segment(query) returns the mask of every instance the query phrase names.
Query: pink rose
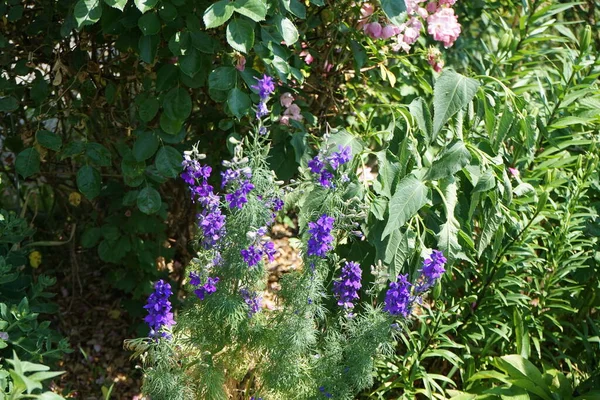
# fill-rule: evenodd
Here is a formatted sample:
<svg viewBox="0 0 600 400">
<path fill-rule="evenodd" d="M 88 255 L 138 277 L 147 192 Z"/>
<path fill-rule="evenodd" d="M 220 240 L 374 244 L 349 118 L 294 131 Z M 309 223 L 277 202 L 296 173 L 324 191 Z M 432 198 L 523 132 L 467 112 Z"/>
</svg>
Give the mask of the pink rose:
<svg viewBox="0 0 600 400">
<path fill-rule="evenodd" d="M 365 25 L 363 29 L 367 35 L 374 39 L 377 39 L 381 37 L 382 29 L 381 25 L 377 22 L 373 22 Z"/>
<path fill-rule="evenodd" d="M 285 93 L 283 93 L 280 97 L 280 102 L 283 107 L 288 108 L 291 106 L 294 100 L 294 98 L 291 93 L 287 92 Z"/>
<path fill-rule="evenodd" d="M 451 47 L 461 33 L 461 25 L 459 24 L 452 8 L 442 7 L 437 10 L 434 14 L 430 15 L 427 19 L 429 34 L 433 36 L 434 40 L 442 42 L 445 48 Z"/>
</svg>

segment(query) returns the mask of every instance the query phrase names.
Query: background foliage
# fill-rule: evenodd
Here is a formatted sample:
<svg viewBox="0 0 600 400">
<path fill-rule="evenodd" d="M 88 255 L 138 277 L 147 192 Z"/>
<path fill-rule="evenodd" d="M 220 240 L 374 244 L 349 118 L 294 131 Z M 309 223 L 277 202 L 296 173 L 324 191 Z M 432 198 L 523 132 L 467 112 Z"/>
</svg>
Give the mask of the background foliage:
<svg viewBox="0 0 600 400">
<path fill-rule="evenodd" d="M 277 124 L 282 107 L 273 105 L 271 166 L 282 179 L 298 178 L 298 166 L 305 166 L 316 138 L 333 127 L 343 127 L 363 150 L 358 172 L 370 182 L 359 195 L 370 206 L 369 221 L 363 227 L 367 240 L 358 245 L 338 247 L 339 254 L 377 266 L 369 279 L 374 281 L 409 272 L 414 276 L 422 247 L 440 246 L 452 264 L 432 307 L 424 304 L 397 345 L 396 357 L 379 360 L 376 386 L 362 395 L 372 397 L 521 396 L 527 392 L 533 399 L 582 395 L 599 386 L 599 176 L 598 177 L 600 4 L 594 0 L 584 2 L 486 1 L 458 2 L 455 8 L 464 33 L 452 48 L 443 51 L 448 68 L 438 77 L 425 61 L 426 47 L 433 43 L 423 36 L 411 54 L 390 52 L 389 43 L 370 39 L 357 26 L 360 4 L 348 2 L 238 0 L 213 2 L 191 0 L 4 1 L 0 5 L 1 207 L 16 210 L 37 226 L 36 241 L 57 241 L 70 237 L 90 265 L 100 265 L 112 286 L 127 294 L 122 302 L 133 315 L 141 315 L 140 303 L 154 280 L 175 270 L 171 277 L 181 279 L 181 268 L 193 255 L 186 242 L 193 236 L 195 212 L 178 177 L 182 152 L 198 141 L 214 167 L 231 151 L 227 138 L 246 135 L 258 96 L 251 87 L 263 71 L 272 74 L 281 82 L 278 93 L 293 92 L 305 121 L 292 121 L 291 126 Z M 35 275 L 27 265 L 27 253 L 11 251 L 30 235 L 23 224 L 20 235 L 1 244 L 19 261 L 5 262 L 6 276 L 17 279 L 2 286 L 3 318 L 10 324 L 16 316 L 7 310 L 22 303 L 34 312 L 25 326 L 32 335 L 17 356 L 46 362 L 46 352 L 54 353 L 58 338 L 32 316 L 53 310 L 42 300 L 53 279 Z M 9 289 L 30 287 L 29 302 L 14 297 Z M 388 17 L 398 19 L 402 10 L 390 11 L 389 2 L 381 1 Z M 38 342 L 38 337 L 57 338 L 50 344 Z M 306 50 L 315 60 L 309 64 L 301 53 Z M 531 391 L 530 379 L 542 392 Z M 303 202 L 291 203 L 301 212 Z"/>
</svg>

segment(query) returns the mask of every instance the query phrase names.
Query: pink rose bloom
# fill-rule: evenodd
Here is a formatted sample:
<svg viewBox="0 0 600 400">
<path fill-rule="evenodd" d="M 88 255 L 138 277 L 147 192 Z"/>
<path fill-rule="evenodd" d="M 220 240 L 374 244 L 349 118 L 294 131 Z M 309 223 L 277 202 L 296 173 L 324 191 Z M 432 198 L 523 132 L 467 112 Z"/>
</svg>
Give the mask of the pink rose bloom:
<svg viewBox="0 0 600 400">
<path fill-rule="evenodd" d="M 452 8 L 443 7 L 438 10 L 427 18 L 428 28 L 429 34 L 433 36 L 434 40 L 438 41 L 443 43 L 445 48 L 451 47 L 461 33 L 461 25 L 459 24 Z"/>
<path fill-rule="evenodd" d="M 381 25 L 377 22 L 373 22 L 365 25 L 363 29 L 365 33 L 369 36 L 374 39 L 376 39 L 380 38 L 382 33 L 382 29 Z"/>
<path fill-rule="evenodd" d="M 414 44 L 420 35 L 420 31 L 422 27 L 421 21 L 414 17 L 409 20 L 408 25 L 404 32 L 404 42 L 410 45 Z"/>
<path fill-rule="evenodd" d="M 309 65 L 314 61 L 314 57 L 306 50 L 304 50 L 298 55 L 302 58 L 304 58 L 305 63 L 308 65 Z"/>
<path fill-rule="evenodd" d="M 429 15 L 426 9 L 422 7 L 419 7 L 417 11 L 417 13 L 421 18 L 426 19 L 428 16 Z"/>
<path fill-rule="evenodd" d="M 424 2 L 427 0 L 407 0 L 405 1 L 408 14 L 411 15 L 418 13 L 419 5 L 419 4 Z"/>
<path fill-rule="evenodd" d="M 399 34 L 397 37 L 397 43 L 393 44 L 392 46 L 392 50 L 397 52 L 401 50 L 405 51 L 407 54 L 410 50 L 411 46 L 405 41 L 404 36 L 403 34 Z"/>
<path fill-rule="evenodd" d="M 514 177 L 518 177 L 520 176 L 520 172 L 519 170 L 515 168 L 509 167 L 508 169 L 512 176 Z"/>
<path fill-rule="evenodd" d="M 431 1 L 431 2 L 427 4 L 426 9 L 428 13 L 432 14 L 436 12 L 437 8 L 437 4 L 435 1 Z"/>
<path fill-rule="evenodd" d="M 299 106 L 295 104 L 291 104 L 288 108 L 284 113 L 284 115 L 296 116 L 300 115 L 301 110 Z"/>
<path fill-rule="evenodd" d="M 289 126 L 290 122 L 290 117 L 286 115 L 284 115 L 280 117 L 280 123 L 283 125 Z"/>
<path fill-rule="evenodd" d="M 360 11 L 362 18 L 366 18 L 372 15 L 374 11 L 374 7 L 372 4 L 368 3 L 364 3 L 361 7 Z"/>
<path fill-rule="evenodd" d="M 400 32 L 398 27 L 394 25 L 387 25 L 382 29 L 381 38 L 384 39 L 388 39 L 396 35 Z"/>
<path fill-rule="evenodd" d="M 283 93 L 280 97 L 280 102 L 283 107 L 288 108 L 291 106 L 294 100 L 294 98 L 291 93 L 287 92 L 285 93 Z"/>
</svg>

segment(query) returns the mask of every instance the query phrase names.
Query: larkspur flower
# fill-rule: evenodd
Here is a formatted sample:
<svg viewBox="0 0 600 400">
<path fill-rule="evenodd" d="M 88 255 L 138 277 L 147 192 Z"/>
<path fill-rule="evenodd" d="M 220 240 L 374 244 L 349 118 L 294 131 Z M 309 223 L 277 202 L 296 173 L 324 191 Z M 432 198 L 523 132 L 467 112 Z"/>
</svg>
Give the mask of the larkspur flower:
<svg viewBox="0 0 600 400">
<path fill-rule="evenodd" d="M 259 246 L 251 245 L 246 249 L 242 249 L 240 253 L 241 253 L 242 257 L 249 267 L 253 267 L 258 264 L 261 260 L 263 255 L 263 251 Z"/>
<path fill-rule="evenodd" d="M 225 233 L 225 223 L 226 217 L 221 212 L 220 208 L 215 208 L 211 210 L 208 209 L 203 211 L 199 216 L 199 227 L 201 228 L 203 235 L 203 240 L 202 242 L 205 248 L 210 248 L 217 244 L 224 235 Z"/>
<path fill-rule="evenodd" d="M 254 189 L 254 185 L 250 181 L 246 180 L 247 181 L 242 182 L 239 188 L 232 193 L 225 194 L 225 198 L 228 203 L 230 208 L 239 208 L 239 209 L 243 208 L 243 205 L 247 203 L 248 199 L 247 200 L 247 195 Z"/>
<path fill-rule="evenodd" d="M 324 163 L 323 162 L 319 157 L 318 155 L 312 159 L 308 162 L 308 166 L 312 173 L 316 174 L 320 174 L 324 167 Z"/>
<path fill-rule="evenodd" d="M 384 304 L 384 310 L 393 316 L 400 315 L 407 317 L 410 313 L 412 309 L 412 305 L 415 299 L 411 294 L 411 290 L 410 289 L 412 285 L 408 282 L 408 274 L 404 275 L 399 275 L 397 282 L 390 282 L 389 289 L 386 293 Z"/>
<path fill-rule="evenodd" d="M 219 277 L 208 277 L 206 283 L 195 290 L 194 291 L 195 295 L 201 300 L 204 300 L 206 296 L 210 294 L 215 293 L 217 289 L 216 284 L 220 281 Z"/>
<path fill-rule="evenodd" d="M 255 292 L 251 292 L 245 288 L 240 288 L 240 294 L 244 301 L 247 305 L 249 309 L 248 310 L 248 317 L 250 318 L 260 310 L 262 302 L 262 298 L 258 296 Z"/>
<path fill-rule="evenodd" d="M 355 262 L 346 262 L 341 272 L 340 278 L 333 283 L 333 291 L 335 296 L 338 300 L 337 304 L 347 309 L 352 309 L 354 306 L 353 301 L 359 298 L 358 291 L 362 286 L 361 279 L 362 271 L 359 264 Z"/>
<path fill-rule="evenodd" d="M 190 280 L 190 284 L 194 286 L 197 286 L 201 284 L 201 280 L 199 275 L 198 274 L 194 272 L 190 272 L 189 276 Z"/>
<path fill-rule="evenodd" d="M 312 256 L 325 257 L 328 251 L 333 249 L 332 243 L 334 239 L 331 233 L 335 219 L 324 213 L 316 222 L 309 222 L 309 232 L 311 236 L 307 243 L 308 247 L 307 252 L 308 256 Z"/>
<path fill-rule="evenodd" d="M 342 165 L 348 163 L 351 159 L 351 146 L 344 146 L 338 145 L 338 151 L 332 153 L 332 155 L 328 158 L 329 164 L 335 171 Z"/>
<path fill-rule="evenodd" d="M 270 262 L 273 262 L 275 258 L 275 253 L 276 255 L 277 251 L 273 242 L 269 241 L 263 245 L 263 249 L 264 253 L 267 257 Z"/>
<path fill-rule="evenodd" d="M 273 78 L 267 75 L 263 75 L 263 77 L 257 80 L 257 84 L 250 87 L 259 92 L 259 96 L 261 100 L 265 100 L 275 91 L 275 87 L 274 83 Z"/>
<path fill-rule="evenodd" d="M 435 282 L 440 279 L 445 272 L 444 266 L 447 261 L 442 252 L 437 250 L 433 250 L 429 258 L 427 258 L 423 261 L 423 265 L 421 271 L 423 282 L 418 286 L 417 291 L 420 292 L 424 291 L 435 285 Z"/>
<path fill-rule="evenodd" d="M 167 332 L 163 331 L 163 329 L 168 329 L 175 324 L 171 310 L 171 304 L 168 299 L 172 293 L 170 284 L 167 283 L 162 280 L 158 280 L 154 286 L 154 291 L 149 297 L 147 303 L 144 308 L 148 310 L 148 314 L 144 319 L 150 328 L 150 337 L 158 337 L 160 336 L 168 339 L 172 336 Z"/>
</svg>

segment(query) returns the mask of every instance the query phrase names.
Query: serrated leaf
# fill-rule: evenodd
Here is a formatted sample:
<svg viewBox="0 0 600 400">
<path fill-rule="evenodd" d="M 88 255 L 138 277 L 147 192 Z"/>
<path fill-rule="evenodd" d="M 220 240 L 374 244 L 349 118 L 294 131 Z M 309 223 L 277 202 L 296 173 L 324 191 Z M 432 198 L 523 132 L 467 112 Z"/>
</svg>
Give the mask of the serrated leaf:
<svg viewBox="0 0 600 400">
<path fill-rule="evenodd" d="M 447 259 L 448 265 L 452 265 L 458 254 L 461 250 L 461 247 L 458 241 L 458 234 L 460 229 L 460 225 L 458 221 L 455 217 L 454 211 L 458 202 L 457 191 L 457 185 L 454 179 L 451 178 L 441 183 L 441 190 L 444 196 L 443 200 L 445 212 L 446 222 L 440 226 L 440 230 L 437 236 L 439 249 Z"/>
<path fill-rule="evenodd" d="M 158 191 L 152 187 L 148 186 L 140 191 L 137 198 L 137 205 L 140 211 L 146 214 L 153 214 L 160 210 L 162 203 L 161 197 Z"/>
<path fill-rule="evenodd" d="M 159 140 L 157 136 L 152 132 L 143 132 L 139 136 L 134 143 L 132 151 L 133 155 L 137 161 L 144 161 L 152 157 L 158 148 L 159 144 Z"/>
<path fill-rule="evenodd" d="M 55 151 L 59 151 L 62 146 L 62 141 L 61 137 L 54 133 L 46 130 L 41 130 L 36 133 L 36 139 L 37 143 L 43 147 Z"/>
<path fill-rule="evenodd" d="M 183 155 L 182 157 L 181 153 L 172 147 L 168 146 L 163 146 L 165 147 L 160 148 L 156 156 L 154 164 L 158 172 L 162 175 L 169 178 L 176 178 L 182 169 Z"/>
<path fill-rule="evenodd" d="M 276 20 L 276 26 L 278 31 L 284 39 L 286 45 L 290 46 L 297 42 L 299 38 L 299 34 L 297 29 L 293 22 L 287 18 L 279 17 Z"/>
<path fill-rule="evenodd" d="M 138 112 L 142 121 L 147 122 L 151 121 L 156 115 L 160 106 L 158 101 L 155 97 L 150 97 L 143 100 L 139 105 Z"/>
<path fill-rule="evenodd" d="M 19 153 L 16 158 L 15 165 L 16 172 L 20 174 L 24 179 L 39 172 L 40 168 L 40 156 L 36 149 L 32 148 L 27 148 Z"/>
<path fill-rule="evenodd" d="M 410 112 L 413 117 L 417 123 L 417 125 L 425 137 L 427 141 L 432 137 L 433 127 L 432 119 L 430 111 L 428 106 L 424 99 L 419 97 L 412 101 L 409 107 Z"/>
<path fill-rule="evenodd" d="M 102 15 L 102 9 L 101 5 L 100 0 L 79 0 L 76 4 L 73 10 L 73 14 L 79 28 L 88 25 L 92 25 L 99 21 Z"/>
<path fill-rule="evenodd" d="M 236 12 L 241 14 L 251 19 L 256 22 L 263 21 L 266 17 L 267 12 L 267 8 L 266 3 L 262 0 L 236 0 L 233 4 Z"/>
<path fill-rule="evenodd" d="M 254 46 L 255 35 L 254 30 L 255 23 L 243 19 L 238 18 L 233 20 L 227 25 L 226 36 L 227 41 L 232 48 L 243 53 L 248 53 L 250 49 Z"/>
<path fill-rule="evenodd" d="M 87 198 L 91 200 L 99 195 L 101 188 L 101 177 L 99 172 L 94 168 L 88 165 L 81 167 L 77 173 L 76 179 L 78 188 L 81 193 Z"/>
<path fill-rule="evenodd" d="M 290 12 L 291 13 L 297 17 L 302 19 L 306 18 L 306 7 L 303 3 L 298 0 L 283 0 L 282 2 L 286 11 Z"/>
<path fill-rule="evenodd" d="M 143 35 L 147 36 L 148 35 L 154 35 L 159 33 L 161 28 L 161 23 L 159 18 L 156 13 L 149 13 L 144 15 L 138 19 L 138 26 L 141 31 Z"/>
<path fill-rule="evenodd" d="M 434 108 L 434 115 L 433 132 L 432 141 L 436 137 L 448 120 L 460 110 L 468 105 L 475 95 L 480 84 L 477 80 L 470 78 L 464 76 L 451 69 L 445 69 L 436 82 L 434 88 L 434 96 L 433 100 Z"/>
<path fill-rule="evenodd" d="M 458 140 L 451 144 L 444 150 L 439 158 L 434 161 L 428 173 L 427 178 L 432 180 L 436 180 L 451 176 L 465 167 L 471 161 L 471 154 L 462 141 Z"/>
<path fill-rule="evenodd" d="M 215 28 L 222 25 L 228 21 L 233 14 L 234 9 L 234 5 L 230 1 L 226 0 L 222 0 L 212 4 L 212 5 L 207 8 L 203 16 L 203 20 L 205 25 L 207 29 Z"/>
<path fill-rule="evenodd" d="M 223 91 L 228 91 L 232 89 L 235 85 L 236 81 L 236 72 L 235 68 L 231 67 L 218 67 L 209 74 L 208 81 L 209 89 Z"/>
<path fill-rule="evenodd" d="M 488 206 L 484 212 L 483 225 L 481 233 L 479 237 L 479 241 L 477 247 L 477 252 L 479 258 L 487 247 L 488 247 L 492 240 L 495 233 L 503 220 L 503 214 L 492 206 L 491 208 L 488 202 Z"/>
<path fill-rule="evenodd" d="M 86 156 L 90 162 L 97 166 L 111 166 L 111 154 L 109 150 L 104 146 L 98 143 L 92 142 L 86 144 Z"/>
<path fill-rule="evenodd" d="M 413 175 L 408 175 L 398 183 L 396 190 L 389 203 L 389 218 L 385 228 L 382 234 L 382 239 L 384 239 L 392 232 L 399 229 L 423 207 L 427 203 L 429 191 L 426 185 Z"/>
<path fill-rule="evenodd" d="M 166 113 L 162 113 L 160 119 L 160 126 L 163 131 L 168 134 L 173 135 L 177 135 L 181 130 L 183 125 L 183 121 L 169 118 Z"/>
</svg>

